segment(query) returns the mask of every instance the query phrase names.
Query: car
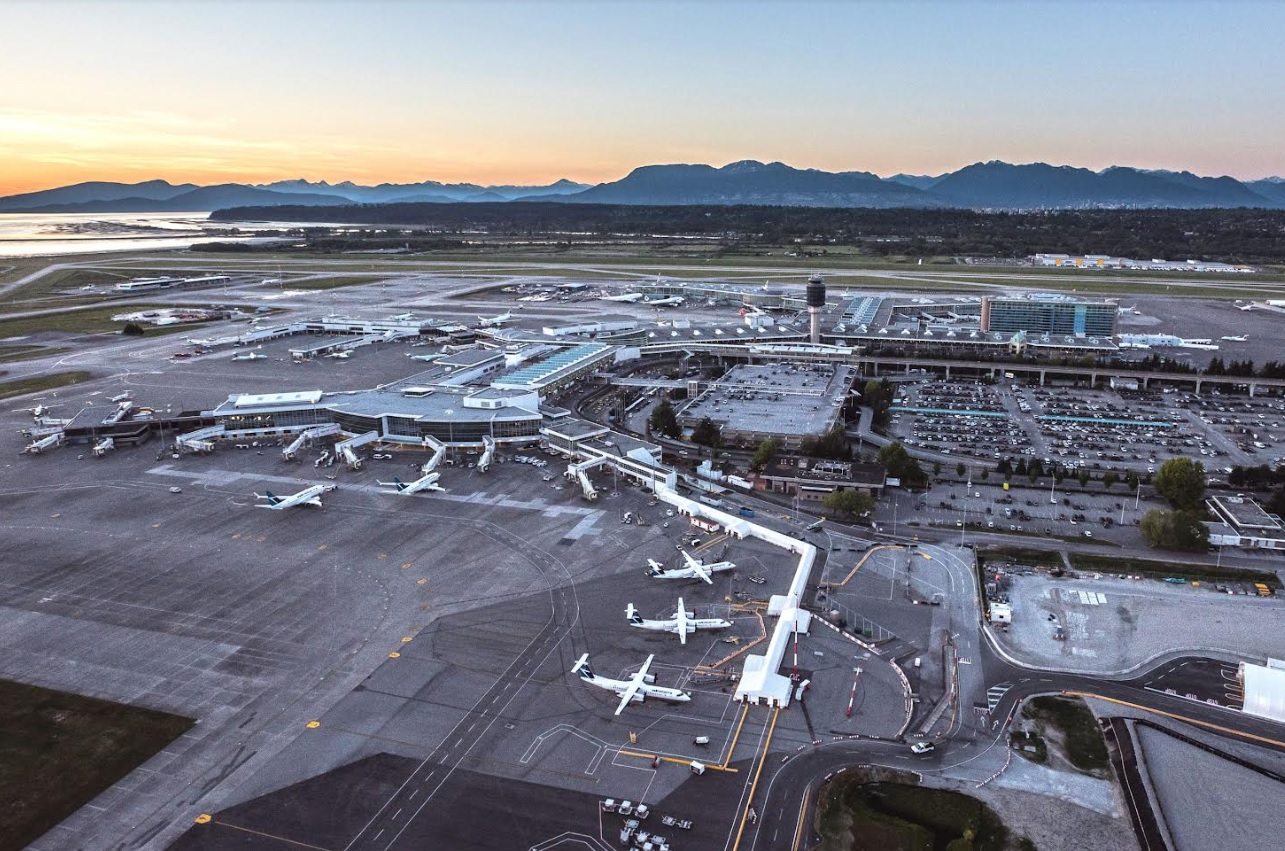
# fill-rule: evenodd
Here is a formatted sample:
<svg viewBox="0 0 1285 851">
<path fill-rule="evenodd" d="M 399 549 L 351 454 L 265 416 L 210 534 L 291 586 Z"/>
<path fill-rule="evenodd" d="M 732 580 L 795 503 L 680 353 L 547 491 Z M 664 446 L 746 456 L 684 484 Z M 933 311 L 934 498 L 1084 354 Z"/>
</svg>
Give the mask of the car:
<svg viewBox="0 0 1285 851">
<path fill-rule="evenodd" d="M 1086 530 L 1083 533 L 1084 537 L 1088 538 L 1092 538 L 1094 536 L 1093 535 L 1092 531 Z"/>
<path fill-rule="evenodd" d="M 935 743 L 928 741 L 918 742 L 911 745 L 911 751 L 916 754 L 924 754 L 933 752 L 936 747 Z"/>
<path fill-rule="evenodd" d="M 175 494 L 181 493 L 182 491 L 181 487 L 177 486 L 172 486 L 169 488 L 169 492 Z"/>
</svg>

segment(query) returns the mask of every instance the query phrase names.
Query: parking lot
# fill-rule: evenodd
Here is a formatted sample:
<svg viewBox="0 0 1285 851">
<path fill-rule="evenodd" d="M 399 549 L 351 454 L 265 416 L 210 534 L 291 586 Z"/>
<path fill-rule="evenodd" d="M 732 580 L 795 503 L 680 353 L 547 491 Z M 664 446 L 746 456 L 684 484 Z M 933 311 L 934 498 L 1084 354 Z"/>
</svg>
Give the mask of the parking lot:
<svg viewBox="0 0 1285 851">
<path fill-rule="evenodd" d="M 1162 389 L 1143 391 L 1029 385 L 1008 380 L 999 383 L 927 381 L 901 385 L 892 418 L 892 435 L 911 447 L 970 462 L 984 459 L 990 466 L 1004 459 L 1038 459 L 1044 464 L 1101 472 L 1152 474 L 1169 458 L 1187 456 L 1200 459 L 1211 473 L 1221 476 L 1232 467 L 1277 463 L 1285 452 L 1285 401 L 1273 396 L 1227 396 L 1216 390 L 1201 394 Z"/>
<path fill-rule="evenodd" d="M 1089 578 L 1059 579 L 1038 572 L 1010 577 L 1008 592 L 1014 619 L 1007 632 L 992 631 L 1006 651 L 1026 664 L 1091 673 L 1108 673 L 1126 670 L 1164 653 L 1179 651 L 1224 651 L 1251 659 L 1278 658 L 1285 652 L 1285 636 L 1278 628 L 1285 606 L 1281 599 L 1222 594 L 1209 585 L 1173 584 L 1150 579 Z M 1057 638 L 1059 626 L 1065 637 Z"/>
</svg>

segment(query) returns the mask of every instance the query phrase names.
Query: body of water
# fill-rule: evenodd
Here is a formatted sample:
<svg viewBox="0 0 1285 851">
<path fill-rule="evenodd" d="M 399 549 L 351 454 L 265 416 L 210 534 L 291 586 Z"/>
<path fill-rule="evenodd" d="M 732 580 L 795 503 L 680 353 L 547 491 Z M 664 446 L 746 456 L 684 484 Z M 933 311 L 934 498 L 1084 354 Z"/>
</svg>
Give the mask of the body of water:
<svg viewBox="0 0 1285 851">
<path fill-rule="evenodd" d="M 216 241 L 244 241 L 253 239 L 252 235 L 231 236 L 223 235 L 229 227 L 238 227 L 243 232 L 278 225 L 233 225 L 221 222 L 213 226 L 205 212 L 185 213 L 15 214 L 0 214 L 0 257 L 54 256 L 85 253 L 188 248 L 193 244 Z"/>
</svg>

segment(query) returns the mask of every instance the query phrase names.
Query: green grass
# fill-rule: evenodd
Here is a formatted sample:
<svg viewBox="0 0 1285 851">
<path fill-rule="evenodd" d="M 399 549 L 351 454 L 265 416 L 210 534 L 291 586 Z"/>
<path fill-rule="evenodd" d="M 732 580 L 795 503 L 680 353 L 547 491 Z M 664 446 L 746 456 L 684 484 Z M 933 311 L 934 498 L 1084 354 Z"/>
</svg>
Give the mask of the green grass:
<svg viewBox="0 0 1285 851">
<path fill-rule="evenodd" d="M 978 558 L 989 563 L 1017 564 L 1042 567 L 1060 567 L 1065 566 L 1058 552 L 1041 549 L 1027 548 L 1012 546 L 985 546 L 977 549 Z"/>
<path fill-rule="evenodd" d="M 4 399 L 81 383 L 89 380 L 94 377 L 92 373 L 84 371 L 73 371 L 39 376 L 9 381 L 0 383 L 0 399 Z"/>
<path fill-rule="evenodd" d="M 1023 709 L 1023 716 L 1061 732 L 1066 759 L 1076 768 L 1087 773 L 1101 773 L 1109 767 L 1109 757 L 1106 745 L 1096 718 L 1082 699 L 1059 696 L 1039 696 L 1027 701 Z"/>
<path fill-rule="evenodd" d="M 0 681 L 0 848 L 21 848 L 31 843 L 189 729 L 194 721 L 173 715 L 7 681 Z"/>
<path fill-rule="evenodd" d="M 1178 577 L 1191 580 L 1216 582 L 1220 580 L 1231 581 L 1261 582 L 1276 590 L 1282 589 L 1282 582 L 1275 572 L 1223 566 L 1075 553 L 1069 553 L 1069 559 L 1074 569 L 1087 572 L 1136 574 L 1155 577 Z"/>
<path fill-rule="evenodd" d="M 40 346 L 28 346 L 18 345 L 6 346 L 0 345 L 0 362 L 12 362 L 32 359 L 45 356 L 59 354 L 70 350 L 63 348 Z"/>
<path fill-rule="evenodd" d="M 830 851 L 926 851 L 933 849 L 952 851 L 1002 851 L 1007 847 L 1009 832 L 997 815 L 981 801 L 960 793 L 900 783 L 870 782 L 859 776 L 847 776 L 834 781 L 822 795 L 822 803 L 818 810 L 817 825 L 823 839 L 819 849 Z"/>
<path fill-rule="evenodd" d="M 176 305 L 128 304 L 65 310 L 24 317 L 0 318 L 0 340 L 44 332 L 91 333 L 113 332 L 123 329 L 125 323 L 112 321 L 111 317 L 120 314 L 162 309 L 172 309 Z M 212 323 L 190 323 L 189 324 L 158 326 L 144 326 L 146 336 L 162 336 L 192 330 Z M 243 308 L 250 312 L 254 308 Z"/>
<path fill-rule="evenodd" d="M 389 280 L 387 276 L 363 274 L 356 274 L 352 275 L 339 275 L 313 280 L 284 280 L 282 288 L 288 290 L 326 290 L 352 286 L 357 286 Z"/>
</svg>

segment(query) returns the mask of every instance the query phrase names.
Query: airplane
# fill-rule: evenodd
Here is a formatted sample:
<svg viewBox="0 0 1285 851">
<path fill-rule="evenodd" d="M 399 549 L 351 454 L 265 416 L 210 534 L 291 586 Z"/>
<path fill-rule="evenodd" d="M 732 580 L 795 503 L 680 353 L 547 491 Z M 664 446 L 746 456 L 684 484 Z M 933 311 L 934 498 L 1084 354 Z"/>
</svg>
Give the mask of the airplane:
<svg viewBox="0 0 1285 851">
<path fill-rule="evenodd" d="M 513 319 L 511 311 L 506 311 L 505 313 L 492 317 L 477 316 L 481 327 L 498 327 Z"/>
<path fill-rule="evenodd" d="M 674 703 L 684 703 L 691 700 L 691 694 L 680 690 L 654 685 L 655 675 L 647 672 L 654 658 L 651 654 L 638 671 L 627 680 L 618 680 L 595 675 L 590 667 L 588 654 L 584 653 L 574 664 L 572 670 L 585 682 L 600 688 L 611 690 L 621 697 L 621 701 L 613 714 L 619 715 L 629 703 L 642 703 L 647 696 Z"/>
<path fill-rule="evenodd" d="M 267 356 L 257 352 L 243 352 L 241 353 L 233 354 L 231 358 L 232 361 L 252 361 L 262 359 L 266 359 Z"/>
<path fill-rule="evenodd" d="M 1227 335 L 1220 338 L 1222 341 L 1239 342 L 1247 342 L 1247 335 Z"/>
<path fill-rule="evenodd" d="M 648 559 L 649 568 L 648 575 L 654 578 L 663 579 L 698 579 L 708 584 L 713 584 L 711 574 L 735 569 L 736 565 L 728 560 L 709 564 L 705 564 L 685 551 L 680 550 L 687 564 L 687 567 L 667 569 L 659 562 L 652 559 Z"/>
<path fill-rule="evenodd" d="M 33 419 L 39 419 L 50 411 L 50 407 L 43 404 L 38 404 L 33 407 L 25 409 L 16 409 L 15 412 L 24 412 L 32 414 Z"/>
<path fill-rule="evenodd" d="M 655 307 L 668 306 L 682 306 L 685 302 L 685 298 L 678 296 L 672 296 L 653 299 L 644 299 L 642 303 L 646 305 Z"/>
<path fill-rule="evenodd" d="M 308 505 L 316 507 L 323 507 L 319 495 L 336 490 L 336 485 L 314 485 L 287 497 L 280 497 L 267 490 L 264 495 L 254 494 L 257 499 L 265 499 L 270 502 L 266 505 L 259 505 L 255 507 L 282 510 L 301 505 Z"/>
<path fill-rule="evenodd" d="M 337 359 L 347 359 L 351 357 L 351 350 L 342 350 L 340 351 L 336 351 L 325 355 L 325 357 Z"/>
<path fill-rule="evenodd" d="M 605 296 L 601 296 L 598 300 L 613 302 L 621 302 L 634 303 L 644 299 L 643 293 L 633 292 L 624 294 Z"/>
<path fill-rule="evenodd" d="M 431 472 L 412 482 L 406 483 L 395 477 L 392 482 L 379 481 L 378 485 L 395 488 L 398 494 L 408 496 L 424 490 L 430 491 L 445 492 L 445 489 L 437 485 L 441 473 Z"/>
<path fill-rule="evenodd" d="M 678 601 L 678 607 L 673 617 L 660 620 L 648 620 L 641 617 L 632 603 L 628 604 L 626 614 L 630 625 L 642 629 L 675 633 L 680 637 L 680 643 L 685 645 L 687 635 L 701 629 L 719 629 L 732 627 L 731 621 L 710 618 L 704 619 L 692 618 L 690 613 L 685 608 L 681 596 Z"/>
</svg>

